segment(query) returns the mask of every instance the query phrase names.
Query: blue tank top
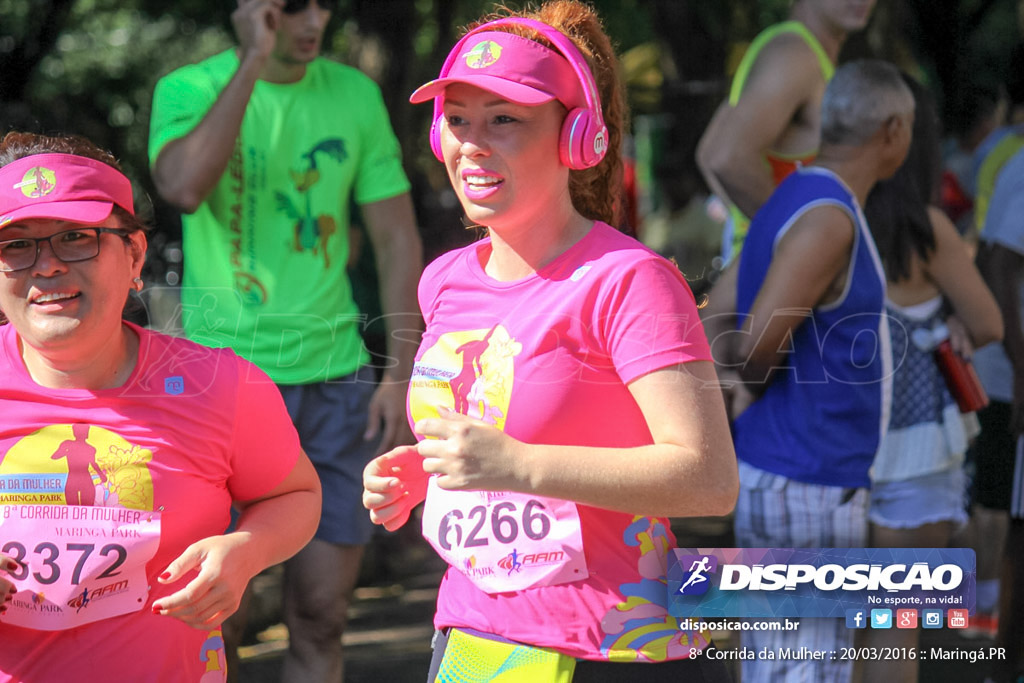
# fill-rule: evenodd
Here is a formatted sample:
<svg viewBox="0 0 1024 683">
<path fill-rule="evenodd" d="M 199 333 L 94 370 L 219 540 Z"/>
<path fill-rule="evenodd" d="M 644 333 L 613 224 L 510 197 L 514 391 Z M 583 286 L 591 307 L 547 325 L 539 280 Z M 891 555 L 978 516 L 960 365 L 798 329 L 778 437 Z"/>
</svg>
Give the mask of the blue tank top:
<svg viewBox="0 0 1024 683">
<path fill-rule="evenodd" d="M 733 424 L 737 457 L 755 467 L 802 482 L 843 487 L 868 487 L 868 473 L 888 420 L 892 372 L 891 344 L 884 306 L 885 288 L 884 272 L 868 227 L 855 197 L 834 173 L 816 166 L 792 173 L 778 188 L 754 218 L 741 253 L 738 276 L 737 307 L 742 319 L 750 310 L 767 273 L 778 241 L 803 213 L 819 206 L 836 206 L 848 214 L 855 227 L 850 270 L 843 293 L 837 301 L 816 308 L 793 333 L 792 350 L 763 394 Z"/>
</svg>

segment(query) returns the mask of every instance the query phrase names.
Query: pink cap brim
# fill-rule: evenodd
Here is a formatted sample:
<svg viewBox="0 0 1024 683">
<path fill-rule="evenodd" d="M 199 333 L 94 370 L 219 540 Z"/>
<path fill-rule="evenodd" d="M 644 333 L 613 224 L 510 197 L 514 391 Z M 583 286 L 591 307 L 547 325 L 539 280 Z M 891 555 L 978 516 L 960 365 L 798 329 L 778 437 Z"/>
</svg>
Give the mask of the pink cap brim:
<svg viewBox="0 0 1024 683">
<path fill-rule="evenodd" d="M 478 87 L 495 94 L 502 98 L 514 103 L 533 106 L 543 104 L 555 99 L 556 95 L 499 77 L 478 75 L 473 78 L 459 77 L 439 79 L 425 84 L 416 90 L 410 97 L 410 102 L 416 104 L 425 102 L 437 96 L 441 96 L 449 85 L 456 83 L 464 83 Z"/>
<path fill-rule="evenodd" d="M 112 211 L 114 204 L 108 201 L 69 201 L 67 202 L 36 204 L 20 208 L 6 214 L 0 215 L 0 229 L 15 222 L 32 219 L 44 219 L 69 221 L 86 224 L 93 223 L 98 223 L 108 218 Z"/>
<path fill-rule="evenodd" d="M 134 215 L 131 183 L 123 174 L 111 166 L 96 160 L 71 154 L 47 153 L 20 158 L 0 168 L 0 229 L 17 221 L 32 219 L 64 220 L 86 224 L 101 222 L 109 217 L 114 206 L 119 206 Z"/>
<path fill-rule="evenodd" d="M 478 87 L 517 104 L 538 105 L 557 99 L 570 109 L 585 105 L 585 99 L 580 82 L 572 66 L 563 55 L 535 41 L 504 31 L 482 31 L 472 35 L 462 48 L 456 46 L 462 53 L 455 55 L 447 74 L 420 87 L 410 96 L 410 103 L 421 103 L 444 95 L 446 87 L 455 83 L 464 83 Z"/>
</svg>

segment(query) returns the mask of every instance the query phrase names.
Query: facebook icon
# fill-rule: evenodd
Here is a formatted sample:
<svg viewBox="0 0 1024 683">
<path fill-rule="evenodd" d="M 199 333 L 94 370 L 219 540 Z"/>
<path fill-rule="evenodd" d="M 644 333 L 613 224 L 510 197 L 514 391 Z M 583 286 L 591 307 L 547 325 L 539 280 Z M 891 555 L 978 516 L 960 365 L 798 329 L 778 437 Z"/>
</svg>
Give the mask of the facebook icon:
<svg viewBox="0 0 1024 683">
<path fill-rule="evenodd" d="M 863 629 L 867 627 L 866 611 L 863 609 L 848 609 L 846 612 L 846 624 L 847 628 Z"/>
</svg>

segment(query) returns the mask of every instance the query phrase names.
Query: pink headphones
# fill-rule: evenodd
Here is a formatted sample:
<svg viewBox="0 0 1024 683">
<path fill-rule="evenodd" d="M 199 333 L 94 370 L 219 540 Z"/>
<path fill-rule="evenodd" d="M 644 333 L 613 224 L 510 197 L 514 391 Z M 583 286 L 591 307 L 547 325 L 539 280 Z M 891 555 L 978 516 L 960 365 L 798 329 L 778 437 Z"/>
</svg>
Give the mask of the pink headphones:
<svg viewBox="0 0 1024 683">
<path fill-rule="evenodd" d="M 562 126 L 559 142 L 559 154 L 561 162 L 570 169 L 579 170 L 595 166 L 606 156 L 608 135 L 603 118 L 600 99 L 595 81 L 585 59 L 571 40 L 558 30 L 542 22 L 525 18 L 503 18 L 483 24 L 466 34 L 453 48 L 442 67 L 438 80 L 447 77 L 455 61 L 460 55 L 465 44 L 474 34 L 500 26 L 523 26 L 532 28 L 549 40 L 570 64 L 582 87 L 586 107 L 569 110 Z M 440 126 L 443 115 L 443 94 L 434 98 L 433 121 L 430 132 L 431 149 L 438 160 L 443 161 L 440 139 Z"/>
</svg>

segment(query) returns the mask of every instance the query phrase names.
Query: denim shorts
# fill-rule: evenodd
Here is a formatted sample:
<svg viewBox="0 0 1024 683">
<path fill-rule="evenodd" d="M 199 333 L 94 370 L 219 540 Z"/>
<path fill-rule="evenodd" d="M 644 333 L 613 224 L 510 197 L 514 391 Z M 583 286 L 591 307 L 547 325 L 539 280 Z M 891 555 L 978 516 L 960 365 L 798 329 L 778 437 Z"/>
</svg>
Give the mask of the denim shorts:
<svg viewBox="0 0 1024 683">
<path fill-rule="evenodd" d="M 887 482 L 873 482 L 870 494 L 869 518 L 872 523 L 892 529 L 909 529 L 936 522 L 950 521 L 959 526 L 967 522 L 966 503 L 967 480 L 962 467 L 957 466 L 909 479 Z"/>
</svg>

